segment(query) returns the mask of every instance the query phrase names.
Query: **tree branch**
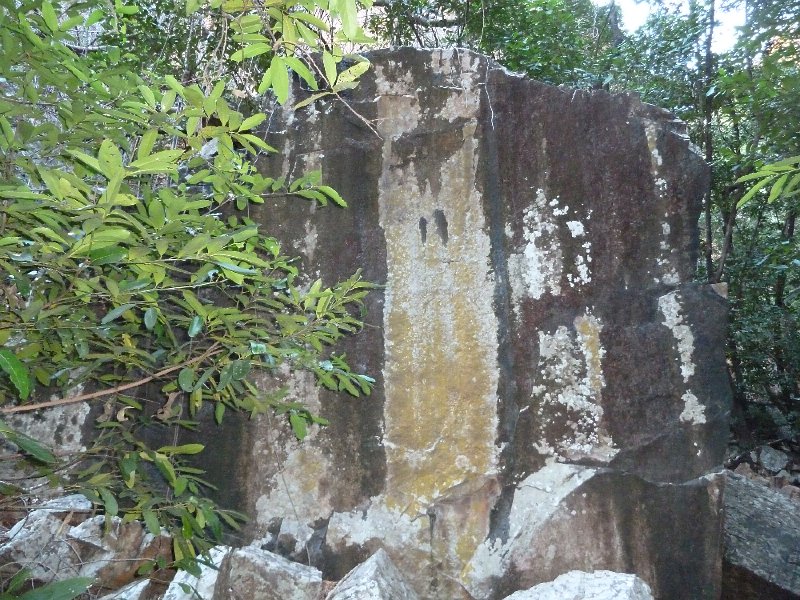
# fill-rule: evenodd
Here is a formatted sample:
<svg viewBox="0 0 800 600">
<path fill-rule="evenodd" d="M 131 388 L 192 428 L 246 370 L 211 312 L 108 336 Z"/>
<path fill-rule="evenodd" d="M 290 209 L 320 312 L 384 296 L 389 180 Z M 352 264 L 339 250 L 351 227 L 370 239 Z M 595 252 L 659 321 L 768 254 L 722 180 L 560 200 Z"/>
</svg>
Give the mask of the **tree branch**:
<svg viewBox="0 0 800 600">
<path fill-rule="evenodd" d="M 132 382 L 107 389 L 45 402 L 1 408 L 0 413 L 7 414 L 26 412 L 81 402 L 118 393 L 141 386 L 175 371 L 204 360 L 220 352 L 219 344 L 215 343 L 201 355 L 181 363 L 162 370 L 154 374 Z"/>
</svg>

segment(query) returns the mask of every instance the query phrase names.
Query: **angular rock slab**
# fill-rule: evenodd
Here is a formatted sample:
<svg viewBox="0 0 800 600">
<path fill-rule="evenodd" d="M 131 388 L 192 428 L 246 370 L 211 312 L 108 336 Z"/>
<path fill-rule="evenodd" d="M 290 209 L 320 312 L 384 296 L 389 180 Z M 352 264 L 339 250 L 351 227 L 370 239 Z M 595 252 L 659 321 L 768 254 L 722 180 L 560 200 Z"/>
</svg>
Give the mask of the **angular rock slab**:
<svg viewBox="0 0 800 600">
<path fill-rule="evenodd" d="M 366 561 L 355 568 L 343 579 L 336 586 L 327 596 L 325 600 L 418 600 L 418 596 L 405 580 L 403 576 L 388 556 L 384 550 L 380 549 Z"/>
<path fill-rule="evenodd" d="M 303 255 L 305 273 L 331 283 L 361 268 L 366 278 L 386 286 L 367 297 L 367 328 L 342 346 L 356 369 L 377 378 L 373 396 L 362 401 L 323 392 L 302 378 L 290 383 L 290 398 L 305 402 L 332 421 L 299 446 L 287 428 L 267 416 L 243 431 L 222 437 L 220 455 L 245 457 L 235 465 L 246 512 L 255 515 L 253 537 L 261 537 L 276 518 L 294 518 L 314 528 L 312 555 L 327 579 L 338 579 L 383 547 L 422 598 L 468 598 L 467 589 L 483 589 L 481 598 L 494 599 L 573 569 L 635 572 L 648 582 L 656 597 L 715 598 L 719 592 L 718 499 L 716 483 L 702 477 L 722 461 L 727 435 L 729 393 L 724 354 L 726 302 L 709 287 L 692 283 L 698 248 L 697 220 L 709 173 L 674 117 L 631 96 L 553 88 L 509 73 L 490 60 L 466 51 L 401 49 L 370 54 L 373 67 L 342 103 L 322 103 L 296 113 L 275 111 L 265 138 L 280 151 L 262 163 L 265 174 L 317 170 L 350 204 L 346 211 L 272 199 L 250 214 L 282 240 L 286 251 Z M 558 504 L 541 517 L 546 530 L 567 532 L 569 546 L 543 562 L 523 561 L 527 573 L 514 573 L 512 560 L 497 560 L 498 572 L 479 571 L 478 556 L 511 543 L 514 514 L 525 509 L 521 482 L 546 488 L 558 464 L 578 472 L 551 500 Z M 584 501 L 590 536 L 565 527 L 577 497 Z M 669 525 L 672 513 L 710 527 L 679 529 Z M 685 575 L 676 574 L 670 564 L 695 564 Z M 687 515 L 685 500 L 689 487 L 696 496 Z M 294 101 L 307 94 L 296 84 Z M 231 468 L 218 476 L 229 483 Z M 647 559 L 634 559 L 641 547 Z"/>
<path fill-rule="evenodd" d="M 251 546 L 234 550 L 226 555 L 222 561 L 214 590 L 213 600 L 228 600 L 232 598 L 250 598 L 262 600 L 318 600 L 322 586 L 321 573 L 315 568 L 292 562 L 276 554 Z"/>
<path fill-rule="evenodd" d="M 779 492 L 747 478 L 728 473 L 725 491 L 724 554 L 722 599 L 727 600 L 800 600 L 800 503 L 791 500 Z"/>
<path fill-rule="evenodd" d="M 553 581 L 540 584 L 527 590 L 516 592 L 504 600 L 654 600 L 649 587 L 643 580 L 634 575 L 603 571 L 589 573 L 578 571 L 571 571 L 560 576 Z"/>
<path fill-rule="evenodd" d="M 163 596 L 163 600 L 195 600 L 199 598 L 205 600 L 210 600 L 213 596 L 221 564 L 227 554 L 232 550 L 228 546 L 215 546 L 209 550 L 207 558 L 200 565 L 200 575 L 196 576 L 182 570 L 177 572 Z"/>
</svg>

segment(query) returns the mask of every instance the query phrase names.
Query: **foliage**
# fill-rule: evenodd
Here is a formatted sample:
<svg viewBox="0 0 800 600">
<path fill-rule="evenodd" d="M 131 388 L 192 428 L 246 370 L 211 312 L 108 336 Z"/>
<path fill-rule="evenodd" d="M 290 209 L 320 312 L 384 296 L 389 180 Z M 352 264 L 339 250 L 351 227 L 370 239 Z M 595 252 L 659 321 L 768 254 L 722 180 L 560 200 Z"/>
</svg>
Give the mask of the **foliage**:
<svg viewBox="0 0 800 600">
<path fill-rule="evenodd" d="M 315 373 L 321 386 L 357 396 L 371 392 L 372 378 L 351 371 L 343 357 L 330 352 L 334 342 L 360 329 L 361 300 L 371 286 L 357 274 L 337 284 L 304 283 L 295 261 L 247 215 L 248 207 L 271 195 L 346 206 L 346 202 L 314 172 L 288 182 L 279 174 L 265 175 L 255 166 L 259 155 L 276 151 L 263 140 L 265 93 L 287 104 L 292 71 L 317 93 L 299 104 L 352 87 L 369 63 L 345 52 L 342 44 L 367 40 L 356 20 L 356 0 L 271 2 L 268 9 L 239 0 L 188 1 L 180 18 L 160 2 L 125 5 L 118 0 L 112 13 L 99 3 L 0 1 L 0 352 L 0 411 L 4 416 L 102 398 L 97 444 L 84 455 L 65 457 L 2 422 L 0 431 L 50 483 L 78 488 L 109 515 L 142 520 L 154 535 L 163 527 L 173 536 L 175 563 L 185 566 L 222 535 L 223 524 L 235 527 L 242 516 L 220 509 L 205 496 L 201 472 L 183 460 L 204 450 L 202 444 L 149 446 L 152 429 L 192 428 L 202 406 L 209 406 L 218 423 L 228 409 L 257 413 L 273 408 L 286 415 L 299 438 L 312 424 L 325 422 L 298 404 L 283 404 L 281 390 L 265 391 L 251 382 L 252 375 L 276 373 L 282 365 Z M 208 30 L 205 41 L 190 37 L 176 49 L 196 57 L 178 78 L 168 71 L 181 63 L 180 53 L 157 53 L 155 31 L 166 22 L 173 32 Z M 311 52 L 322 50 L 321 66 L 308 59 Z M 124 50 L 133 35 L 135 54 Z M 221 40 L 208 52 L 213 35 Z"/>
<path fill-rule="evenodd" d="M 750 188 L 738 202 L 737 206 L 741 207 L 749 201 L 764 188 L 770 187 L 767 202 L 771 203 L 780 198 L 790 198 L 800 194 L 798 187 L 800 183 L 800 156 L 795 156 L 765 165 L 757 171 L 736 179 L 736 183 L 741 183 L 754 181 Z"/>
<path fill-rule="evenodd" d="M 494 57 L 511 69 L 525 73 L 534 78 L 557 84 L 563 83 L 586 86 L 602 84 L 606 65 L 605 54 L 619 40 L 619 9 L 612 3 L 607 6 L 596 6 L 589 0 L 501 0 L 489 3 L 478 3 L 467 0 L 416 0 L 412 2 L 375 2 L 381 11 L 372 11 L 371 28 L 395 44 L 415 43 L 425 46 L 453 45 L 466 46 Z"/>
<path fill-rule="evenodd" d="M 23 568 L 11 578 L 4 590 L 0 595 L 0 600 L 73 600 L 88 590 L 92 583 L 92 578 L 78 577 L 57 581 L 23 591 L 30 578 L 30 573 Z"/>
</svg>

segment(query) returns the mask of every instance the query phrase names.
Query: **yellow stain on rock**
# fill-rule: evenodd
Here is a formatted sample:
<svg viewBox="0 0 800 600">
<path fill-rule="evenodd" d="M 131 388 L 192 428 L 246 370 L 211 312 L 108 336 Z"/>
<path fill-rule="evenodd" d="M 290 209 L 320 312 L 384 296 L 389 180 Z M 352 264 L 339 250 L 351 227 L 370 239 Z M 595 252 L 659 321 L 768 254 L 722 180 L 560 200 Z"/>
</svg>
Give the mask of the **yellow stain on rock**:
<svg viewBox="0 0 800 600">
<path fill-rule="evenodd" d="M 602 326 L 598 319 L 588 314 L 574 318 L 574 326 L 581 342 L 586 364 L 587 376 L 590 387 L 598 402 L 601 395 L 604 382 L 602 367 L 602 361 L 605 351 L 602 347 L 600 337 Z"/>
<path fill-rule="evenodd" d="M 437 158 L 436 138 L 430 140 L 426 158 L 406 160 L 393 154 L 393 102 L 387 98 L 382 122 L 385 166 L 380 199 L 381 222 L 386 238 L 388 272 L 384 315 L 386 360 L 384 374 L 386 396 L 384 441 L 387 453 L 387 485 L 384 497 L 387 506 L 417 515 L 449 489 L 473 478 L 496 472 L 497 321 L 493 308 L 493 282 L 489 267 L 490 243 L 485 228 L 481 198 L 476 189 L 476 157 L 473 120 L 463 127 L 463 144 L 447 157 Z M 438 167 L 439 187 L 418 178 L 418 171 L 428 173 Z M 434 217 L 437 212 L 447 220 L 447 236 L 442 236 Z M 428 223 L 426 239 L 420 233 L 420 218 Z M 442 164 L 432 167 L 430 161 L 439 159 Z"/>
</svg>

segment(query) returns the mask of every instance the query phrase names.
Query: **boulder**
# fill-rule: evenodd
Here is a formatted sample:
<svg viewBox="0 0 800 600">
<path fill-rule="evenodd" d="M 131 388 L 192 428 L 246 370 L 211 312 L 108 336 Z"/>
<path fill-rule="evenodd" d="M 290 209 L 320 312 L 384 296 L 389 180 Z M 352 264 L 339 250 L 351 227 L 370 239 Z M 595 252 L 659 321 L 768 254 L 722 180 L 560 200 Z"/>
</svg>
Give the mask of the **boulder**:
<svg viewBox="0 0 800 600">
<path fill-rule="evenodd" d="M 322 579 L 320 571 L 314 568 L 290 561 L 280 556 L 256 547 L 249 546 L 234 550 L 227 554 L 222 561 L 214 590 L 213 600 L 228 600 L 232 598 L 243 598 L 265 600 L 318 600 L 322 586 Z"/>
<path fill-rule="evenodd" d="M 540 584 L 527 590 L 515 592 L 505 600 L 653 600 L 650 588 L 643 580 L 633 574 L 625 574 L 608 571 L 598 571 L 591 573 L 579 571 L 571 571 L 558 577 L 553 581 Z"/>
<path fill-rule="evenodd" d="M 724 496 L 725 515 L 724 526 L 724 554 L 722 600 L 800 600 L 800 503 L 793 501 L 778 491 L 739 475 L 728 473 Z"/>
<path fill-rule="evenodd" d="M 777 474 L 789 465 L 790 460 L 787 454 L 768 445 L 764 445 L 751 452 L 751 459 L 765 470 L 768 474 Z"/>
<path fill-rule="evenodd" d="M 347 574 L 327 596 L 325 600 L 418 600 L 418 596 L 408 584 L 386 553 L 381 548 L 366 561 Z"/>
<path fill-rule="evenodd" d="M 281 241 L 284 253 L 303 256 L 302 272 L 329 285 L 361 269 L 365 278 L 383 285 L 365 298 L 366 328 L 339 346 L 354 370 L 376 378 L 373 394 L 364 400 L 326 392 L 305 375 L 287 381 L 288 401 L 299 401 L 331 421 L 299 444 L 286 423 L 270 415 L 207 432 L 211 454 L 229 462 L 207 473 L 253 517 L 248 535 L 258 539 L 278 520 L 287 518 L 305 526 L 282 535 L 288 554 L 301 559 L 304 539 L 316 549 L 306 554 L 327 580 L 337 580 L 382 548 L 423 600 L 471 596 L 494 600 L 573 570 L 631 572 L 645 580 L 658 598 L 717 599 L 720 592 L 721 495 L 717 471 L 727 447 L 730 394 L 724 353 L 727 303 L 716 288 L 694 282 L 701 200 L 708 186 L 708 170 L 675 117 L 632 96 L 552 87 L 511 73 L 486 58 L 465 50 L 402 49 L 370 52 L 371 69 L 342 102 L 331 99 L 296 112 L 276 109 L 263 136 L 278 151 L 258 165 L 271 176 L 291 166 L 293 176 L 315 170 L 349 202 L 346 211 L 272 197 L 249 212 Z M 287 105 L 308 97 L 298 81 Z M 277 384 L 266 379 L 255 382 L 268 390 Z"/>
</svg>

